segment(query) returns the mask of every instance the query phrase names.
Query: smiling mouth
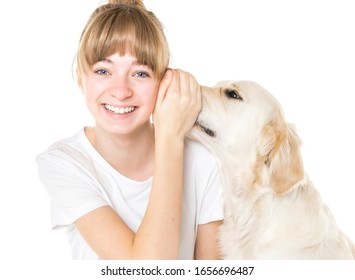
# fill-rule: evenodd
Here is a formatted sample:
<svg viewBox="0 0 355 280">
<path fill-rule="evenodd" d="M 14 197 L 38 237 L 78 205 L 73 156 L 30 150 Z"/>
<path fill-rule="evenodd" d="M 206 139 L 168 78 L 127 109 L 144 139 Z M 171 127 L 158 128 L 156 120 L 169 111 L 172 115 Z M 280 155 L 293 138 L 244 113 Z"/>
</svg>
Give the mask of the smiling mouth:
<svg viewBox="0 0 355 280">
<path fill-rule="evenodd" d="M 123 107 L 116 107 L 112 105 L 106 104 L 104 104 L 105 109 L 112 113 L 119 114 L 125 114 L 130 113 L 134 111 L 135 111 L 136 107 L 135 106 Z"/>
</svg>

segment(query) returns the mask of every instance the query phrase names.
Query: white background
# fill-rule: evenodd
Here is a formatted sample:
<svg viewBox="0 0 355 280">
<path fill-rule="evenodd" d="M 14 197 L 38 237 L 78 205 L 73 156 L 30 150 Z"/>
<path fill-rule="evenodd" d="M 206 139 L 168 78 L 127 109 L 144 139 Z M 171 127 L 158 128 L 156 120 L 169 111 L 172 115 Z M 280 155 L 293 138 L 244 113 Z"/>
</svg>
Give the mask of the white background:
<svg viewBox="0 0 355 280">
<path fill-rule="evenodd" d="M 355 19 L 352 1 L 338 0 L 329 1 L 303 0 L 296 1 L 182 0 L 145 0 L 146 7 L 154 12 L 163 22 L 172 53 L 172 67 L 183 69 L 192 73 L 201 84 L 213 86 L 218 80 L 245 79 L 256 81 L 270 91 L 281 102 L 288 121 L 294 123 L 303 142 L 303 156 L 307 171 L 325 201 L 330 207 L 340 227 L 355 241 L 354 197 L 355 193 L 354 169 L 355 147 L 354 125 L 355 113 Z M 19 0 L 2 3 L 0 13 L 1 58 L 0 75 L 0 129 L 1 193 L 0 197 L 1 245 L 0 253 L 3 260 L 16 259 L 50 261 L 70 259 L 71 255 L 64 231 L 51 231 L 48 197 L 37 176 L 34 157 L 55 141 L 74 134 L 82 127 L 93 123 L 72 75 L 72 65 L 80 34 L 88 17 L 100 2 L 99 0 L 31 1 Z"/>
</svg>

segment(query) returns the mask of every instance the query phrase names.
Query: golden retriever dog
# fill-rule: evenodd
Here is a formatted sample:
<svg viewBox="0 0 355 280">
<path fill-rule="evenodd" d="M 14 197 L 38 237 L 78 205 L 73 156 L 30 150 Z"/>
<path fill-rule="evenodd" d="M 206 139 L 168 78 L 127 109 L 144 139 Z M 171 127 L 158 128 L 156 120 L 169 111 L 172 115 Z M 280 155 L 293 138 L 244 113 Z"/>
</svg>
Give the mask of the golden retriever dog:
<svg viewBox="0 0 355 280">
<path fill-rule="evenodd" d="M 355 259 L 355 247 L 348 237 L 339 229 L 328 207 L 323 203 L 319 194 L 305 172 L 300 152 L 300 140 L 293 127 L 285 121 L 282 110 L 277 100 L 258 84 L 248 81 L 219 83 L 215 88 L 202 87 L 202 110 L 189 137 L 203 143 L 216 157 L 220 166 L 220 172 L 224 187 L 225 219 L 220 228 L 220 250 L 223 259 Z"/>
</svg>

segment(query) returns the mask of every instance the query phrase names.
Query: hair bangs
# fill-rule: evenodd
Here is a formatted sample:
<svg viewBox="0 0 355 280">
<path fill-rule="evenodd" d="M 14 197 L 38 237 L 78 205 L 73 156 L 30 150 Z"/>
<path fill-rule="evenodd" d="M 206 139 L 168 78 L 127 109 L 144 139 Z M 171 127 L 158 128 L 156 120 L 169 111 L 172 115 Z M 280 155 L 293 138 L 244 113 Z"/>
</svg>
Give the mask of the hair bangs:
<svg viewBox="0 0 355 280">
<path fill-rule="evenodd" d="M 122 7 L 118 6 L 109 10 L 105 9 L 97 13 L 91 20 L 83 32 L 77 56 L 78 65 L 78 69 L 82 74 L 88 72 L 95 63 L 117 52 L 121 55 L 128 53 L 132 54 L 137 58 L 138 62 L 151 68 L 155 76 L 160 78 L 164 75 L 169 63 L 169 50 L 160 24 L 153 15 L 133 8 L 122 9 Z"/>
</svg>

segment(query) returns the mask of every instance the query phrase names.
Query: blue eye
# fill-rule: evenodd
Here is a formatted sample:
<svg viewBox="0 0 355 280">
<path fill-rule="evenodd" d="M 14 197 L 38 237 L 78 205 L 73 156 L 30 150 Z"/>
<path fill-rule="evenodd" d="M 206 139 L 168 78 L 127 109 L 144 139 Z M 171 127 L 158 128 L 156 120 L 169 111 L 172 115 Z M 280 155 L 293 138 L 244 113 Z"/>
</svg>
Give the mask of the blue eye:
<svg viewBox="0 0 355 280">
<path fill-rule="evenodd" d="M 142 78 L 149 77 L 150 77 L 148 73 L 144 72 L 138 72 L 134 74 L 136 75 L 134 76 Z"/>
<path fill-rule="evenodd" d="M 107 70 L 103 69 L 99 69 L 95 71 L 94 72 L 100 75 L 109 75 L 109 72 Z"/>
</svg>

